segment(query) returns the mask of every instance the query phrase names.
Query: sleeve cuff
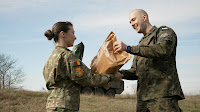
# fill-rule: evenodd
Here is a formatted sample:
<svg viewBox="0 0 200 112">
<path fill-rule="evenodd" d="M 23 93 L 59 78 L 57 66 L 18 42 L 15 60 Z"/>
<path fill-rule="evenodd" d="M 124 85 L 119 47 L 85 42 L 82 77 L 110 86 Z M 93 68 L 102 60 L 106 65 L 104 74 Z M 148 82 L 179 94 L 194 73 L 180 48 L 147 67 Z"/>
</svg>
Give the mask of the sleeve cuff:
<svg viewBox="0 0 200 112">
<path fill-rule="evenodd" d="M 140 50 L 139 51 L 139 46 L 132 46 L 132 50 L 131 53 L 136 54 L 138 54 Z"/>
</svg>

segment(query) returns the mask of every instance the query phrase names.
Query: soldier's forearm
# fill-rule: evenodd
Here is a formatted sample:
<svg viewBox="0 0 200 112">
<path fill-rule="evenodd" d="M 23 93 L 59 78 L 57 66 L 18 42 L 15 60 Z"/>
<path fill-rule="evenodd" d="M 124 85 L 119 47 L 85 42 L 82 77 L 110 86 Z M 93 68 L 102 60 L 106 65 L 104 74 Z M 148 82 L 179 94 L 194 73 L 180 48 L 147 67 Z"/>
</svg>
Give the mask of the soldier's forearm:
<svg viewBox="0 0 200 112">
<path fill-rule="evenodd" d="M 132 49 L 131 54 L 137 55 L 142 57 L 151 58 L 162 58 L 167 56 L 170 55 L 172 50 L 170 49 L 173 49 L 173 45 L 168 45 L 170 44 L 167 40 L 166 42 L 152 45 L 150 46 L 151 45 L 139 46 L 132 46 Z"/>
<path fill-rule="evenodd" d="M 137 80 L 138 78 L 135 73 L 136 72 L 132 72 L 128 70 L 123 70 L 119 71 L 119 72 L 124 75 L 123 79 L 132 80 Z"/>
<path fill-rule="evenodd" d="M 110 82 L 110 77 L 106 75 L 97 74 L 89 73 L 88 76 L 87 80 L 86 78 L 85 80 L 83 84 L 83 85 L 88 86 L 95 86 L 95 87 L 99 86 L 103 86 L 107 84 L 108 84 L 109 80 Z"/>
</svg>

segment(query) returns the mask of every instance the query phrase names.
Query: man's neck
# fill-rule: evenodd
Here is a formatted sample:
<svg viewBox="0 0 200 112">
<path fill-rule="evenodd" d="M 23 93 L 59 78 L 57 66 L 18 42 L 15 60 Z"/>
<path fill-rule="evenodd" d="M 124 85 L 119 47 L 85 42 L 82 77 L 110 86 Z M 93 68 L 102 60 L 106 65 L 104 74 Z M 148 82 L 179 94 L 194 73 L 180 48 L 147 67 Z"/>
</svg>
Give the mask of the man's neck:
<svg viewBox="0 0 200 112">
<path fill-rule="evenodd" d="M 147 23 L 146 31 L 142 34 L 145 35 L 150 31 L 153 26 L 149 23 L 148 25 Z"/>
</svg>

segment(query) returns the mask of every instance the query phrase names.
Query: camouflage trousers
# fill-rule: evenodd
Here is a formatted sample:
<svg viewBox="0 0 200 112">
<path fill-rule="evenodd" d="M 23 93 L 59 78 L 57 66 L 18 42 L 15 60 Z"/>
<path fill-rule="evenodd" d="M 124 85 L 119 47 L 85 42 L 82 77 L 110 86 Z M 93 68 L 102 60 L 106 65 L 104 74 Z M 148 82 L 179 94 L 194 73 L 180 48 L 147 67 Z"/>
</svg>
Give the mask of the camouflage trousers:
<svg viewBox="0 0 200 112">
<path fill-rule="evenodd" d="M 136 112 L 182 112 L 182 111 L 179 106 L 178 104 L 178 100 L 174 97 L 169 97 L 171 98 L 159 98 L 146 101 L 142 101 L 142 100 L 138 98 L 137 107 L 137 108 Z"/>
<path fill-rule="evenodd" d="M 79 111 L 65 109 L 63 108 L 56 108 L 58 107 L 54 108 L 47 109 L 47 112 L 77 112 Z"/>
</svg>

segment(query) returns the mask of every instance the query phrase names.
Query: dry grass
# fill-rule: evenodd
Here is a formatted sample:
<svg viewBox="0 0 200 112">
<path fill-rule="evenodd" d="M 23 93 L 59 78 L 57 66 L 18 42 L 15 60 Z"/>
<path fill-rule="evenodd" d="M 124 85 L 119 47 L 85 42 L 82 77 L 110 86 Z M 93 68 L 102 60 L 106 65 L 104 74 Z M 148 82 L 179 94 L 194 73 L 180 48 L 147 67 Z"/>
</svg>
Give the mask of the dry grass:
<svg viewBox="0 0 200 112">
<path fill-rule="evenodd" d="M 46 103 L 46 99 L 49 93 L 45 92 L 37 92 L 21 90 L 0 90 L 0 112 L 44 112 L 46 111 L 45 107 Z M 136 96 L 134 95 L 117 95 L 115 99 L 111 99 L 111 98 L 97 96 L 91 95 L 81 95 L 81 97 L 80 112 L 135 112 L 136 108 Z M 179 104 L 181 108 L 182 108 L 184 112 L 200 112 L 200 95 L 189 95 L 191 96 L 186 96 L 186 100 L 180 101 Z"/>
<path fill-rule="evenodd" d="M 200 95 L 187 95 L 185 100 L 180 101 L 179 104 L 180 105 L 182 110 L 185 112 L 200 112 Z"/>
<path fill-rule="evenodd" d="M 114 99 L 106 97 L 101 96 L 101 97 L 96 96 L 92 95 L 81 95 L 81 99 L 80 112 L 134 112 L 136 108 L 136 97 L 135 95 L 125 96 L 121 96 L 123 95 L 116 96 L 116 98 Z"/>
<path fill-rule="evenodd" d="M 0 90 L 0 112 L 43 112 L 45 111 L 45 107 L 46 97 L 49 95 L 45 92 L 35 92 L 20 90 Z"/>
</svg>

